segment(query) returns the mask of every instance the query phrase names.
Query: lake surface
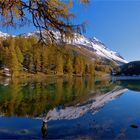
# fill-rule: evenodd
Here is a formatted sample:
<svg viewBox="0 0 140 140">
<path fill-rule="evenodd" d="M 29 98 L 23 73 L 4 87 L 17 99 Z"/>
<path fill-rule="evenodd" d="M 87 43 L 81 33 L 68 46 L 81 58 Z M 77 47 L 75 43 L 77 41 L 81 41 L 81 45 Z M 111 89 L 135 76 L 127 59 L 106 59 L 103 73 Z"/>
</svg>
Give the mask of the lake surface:
<svg viewBox="0 0 140 140">
<path fill-rule="evenodd" d="M 0 82 L 0 139 L 68 139 L 78 139 L 82 138 L 91 139 L 117 139 L 115 138 L 124 139 L 140 139 L 140 81 L 121 81 L 113 82 L 109 80 L 96 81 L 91 78 L 82 78 L 73 78 L 65 79 L 61 78 L 44 80 L 45 81 L 34 81 L 30 80 L 26 81 L 12 81 L 9 79 L 1 79 Z"/>
</svg>

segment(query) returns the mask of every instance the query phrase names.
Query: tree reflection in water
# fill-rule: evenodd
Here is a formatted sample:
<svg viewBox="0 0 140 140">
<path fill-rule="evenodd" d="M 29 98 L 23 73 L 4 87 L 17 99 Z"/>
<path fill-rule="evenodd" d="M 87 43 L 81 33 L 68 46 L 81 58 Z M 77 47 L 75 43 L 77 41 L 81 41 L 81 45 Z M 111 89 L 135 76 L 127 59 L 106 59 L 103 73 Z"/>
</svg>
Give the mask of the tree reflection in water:
<svg viewBox="0 0 140 140">
<path fill-rule="evenodd" d="M 6 116 L 31 117 L 35 118 L 39 117 L 40 118 L 46 116 L 50 109 L 51 110 L 57 107 L 57 109 L 64 108 L 68 106 L 73 106 L 79 103 L 83 103 L 90 98 L 97 95 L 98 94 L 103 94 L 113 89 L 115 85 L 111 83 L 113 82 L 107 81 L 95 81 L 94 78 L 84 78 L 80 77 L 76 78 L 67 78 L 69 79 L 59 78 L 49 79 L 45 81 L 34 81 L 30 80 L 26 81 L 17 81 L 19 80 L 9 81 L 6 85 L 5 82 L 0 81 L 0 115 Z M 48 127 L 47 123 L 43 122 L 42 125 L 41 129 L 42 133 L 42 137 L 45 138 L 48 132 L 47 131 Z"/>
<path fill-rule="evenodd" d="M 140 80 L 119 80 L 121 81 L 116 81 L 116 85 L 117 84 L 123 87 L 124 88 L 126 88 L 130 90 L 139 92 L 140 90 Z"/>
<path fill-rule="evenodd" d="M 92 96 L 96 96 L 97 94 L 101 94 L 109 91 L 114 88 L 115 85 L 111 83 L 113 82 L 107 81 L 102 81 L 98 82 L 94 81 L 94 78 L 83 78 L 79 77 L 77 78 L 71 78 L 67 79 L 59 78 L 49 79 L 45 81 L 18 81 L 14 80 L 9 82 L 9 85 L 5 86 L 4 86 L 1 81 L 0 88 L 0 114 L 4 115 L 5 116 L 25 116 L 38 117 L 42 116 L 48 112 L 49 110 L 62 105 L 66 107 L 67 106 L 75 105 L 75 104 L 83 102 Z"/>
</svg>

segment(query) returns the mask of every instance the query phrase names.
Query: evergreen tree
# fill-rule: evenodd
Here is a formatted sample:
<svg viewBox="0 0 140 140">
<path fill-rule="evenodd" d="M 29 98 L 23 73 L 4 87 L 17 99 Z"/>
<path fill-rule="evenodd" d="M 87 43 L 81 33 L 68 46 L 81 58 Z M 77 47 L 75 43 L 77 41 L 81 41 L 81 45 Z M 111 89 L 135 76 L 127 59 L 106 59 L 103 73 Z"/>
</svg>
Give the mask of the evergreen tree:
<svg viewBox="0 0 140 140">
<path fill-rule="evenodd" d="M 17 46 L 16 45 L 15 49 L 18 60 L 20 64 L 22 64 L 24 59 L 23 55 L 19 47 Z"/>
<path fill-rule="evenodd" d="M 48 47 L 44 46 L 42 46 L 41 49 L 41 71 L 47 73 L 48 66 L 49 62 L 48 63 L 49 59 L 48 61 L 49 57 L 48 59 L 49 52 Z"/>
<path fill-rule="evenodd" d="M 89 67 L 89 71 L 90 75 L 95 75 L 95 68 L 94 63 L 90 63 Z"/>
<path fill-rule="evenodd" d="M 56 59 L 56 69 L 55 69 L 57 74 L 60 75 L 64 74 L 63 73 L 63 64 L 64 66 L 63 58 L 62 54 L 58 53 L 60 54 L 57 54 Z"/>
<path fill-rule="evenodd" d="M 90 72 L 89 68 L 89 64 L 86 64 L 85 67 L 85 74 L 89 74 Z"/>
<path fill-rule="evenodd" d="M 41 70 L 41 54 L 40 50 L 41 52 L 40 47 L 35 46 L 33 49 L 33 62 L 34 60 L 33 64 L 36 72 L 40 72 Z"/>
<path fill-rule="evenodd" d="M 18 59 L 15 48 L 15 40 L 11 38 L 9 41 L 10 41 L 10 45 L 8 49 L 9 49 L 8 52 L 8 57 L 10 58 L 7 58 L 7 65 L 11 72 L 12 76 L 13 77 L 18 75 L 20 70 L 21 70 L 21 65 L 19 61 L 18 60 Z"/>
<path fill-rule="evenodd" d="M 65 68 L 65 72 L 69 74 L 72 74 L 73 72 L 73 63 L 70 57 L 68 57 L 66 61 Z"/>
<path fill-rule="evenodd" d="M 76 56 L 74 60 L 74 68 L 75 74 L 77 74 L 82 75 L 84 71 L 84 66 L 82 57 L 78 56 Z"/>
</svg>

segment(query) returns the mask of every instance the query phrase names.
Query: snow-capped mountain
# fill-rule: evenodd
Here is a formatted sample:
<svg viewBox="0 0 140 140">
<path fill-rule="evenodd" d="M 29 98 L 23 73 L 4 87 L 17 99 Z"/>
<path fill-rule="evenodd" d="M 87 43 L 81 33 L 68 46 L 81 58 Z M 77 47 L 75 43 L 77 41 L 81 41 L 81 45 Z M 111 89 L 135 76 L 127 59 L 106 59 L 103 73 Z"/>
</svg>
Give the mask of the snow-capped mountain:
<svg viewBox="0 0 140 140">
<path fill-rule="evenodd" d="M 5 38 L 11 36 L 9 34 L 5 33 L 4 33 L 0 31 L 0 37 Z"/>
<path fill-rule="evenodd" d="M 76 46 L 80 48 L 84 48 L 93 53 L 97 55 L 98 57 L 107 59 L 108 60 L 109 60 L 119 63 L 127 63 L 127 61 L 121 56 L 116 52 L 113 51 L 106 47 L 106 45 L 96 38 L 95 37 L 91 39 L 85 37 L 85 36 L 75 33 L 73 39 L 62 39 L 68 44 L 70 44 Z M 23 36 L 28 37 L 30 36 L 34 36 L 38 38 L 40 36 L 40 32 L 38 31 L 30 33 L 28 33 L 23 35 Z M 53 32 L 54 36 L 54 37 L 58 43 L 61 39 L 61 36 L 59 32 Z M 44 38 L 47 38 L 47 35 L 44 31 L 43 34 Z"/>
<path fill-rule="evenodd" d="M 107 59 L 120 62 L 125 63 L 126 63 L 128 62 L 121 57 L 119 56 L 121 55 L 117 55 L 119 54 L 115 52 L 106 47 L 105 44 L 100 41 L 94 37 L 93 39 L 89 39 L 85 37 L 82 35 L 76 35 L 74 38 L 73 44 L 77 45 L 82 46 L 94 52 L 99 56 Z"/>
<path fill-rule="evenodd" d="M 127 63 L 127 61 L 121 56 L 116 52 L 113 51 L 106 47 L 106 45 L 96 38 L 95 37 L 91 39 L 87 38 L 84 36 L 77 33 L 75 33 L 73 39 L 63 39 L 63 40 L 65 43 L 73 45 L 78 47 L 79 48 L 83 48 L 87 50 L 91 53 L 92 56 L 92 53 L 95 57 L 96 54 L 96 58 L 99 58 L 108 60 L 118 63 L 118 64 L 123 63 Z M 21 34 L 20 36 L 28 37 L 33 36 L 37 37 L 38 39 L 40 36 L 40 32 L 38 31 L 34 31 L 36 32 L 33 32 L 25 34 Z M 55 37 L 56 42 L 60 42 L 62 40 L 61 37 L 60 33 L 58 32 L 52 32 L 54 35 L 54 39 Z M 0 37 L 6 38 L 7 37 L 12 36 L 6 33 L 0 32 Z M 43 36 L 43 37 L 47 39 L 48 37 L 48 36 L 46 32 L 42 32 Z M 15 37 L 14 35 L 13 37 Z M 94 57 L 92 58 L 94 59 Z"/>
<path fill-rule="evenodd" d="M 42 119 L 47 122 L 47 121 L 56 120 L 69 120 L 76 119 L 84 115 L 89 112 L 94 115 L 97 112 L 105 105 L 109 102 L 113 100 L 114 99 L 115 99 L 123 94 L 127 89 L 122 89 L 119 87 L 117 87 L 111 91 L 104 94 L 98 94 L 95 96 L 91 98 L 84 103 L 82 104 L 78 104 L 74 106 L 71 106 L 63 108 L 57 108 L 57 107 L 51 110 L 47 113 L 47 115 L 42 118 L 38 118 L 38 119 Z"/>
</svg>

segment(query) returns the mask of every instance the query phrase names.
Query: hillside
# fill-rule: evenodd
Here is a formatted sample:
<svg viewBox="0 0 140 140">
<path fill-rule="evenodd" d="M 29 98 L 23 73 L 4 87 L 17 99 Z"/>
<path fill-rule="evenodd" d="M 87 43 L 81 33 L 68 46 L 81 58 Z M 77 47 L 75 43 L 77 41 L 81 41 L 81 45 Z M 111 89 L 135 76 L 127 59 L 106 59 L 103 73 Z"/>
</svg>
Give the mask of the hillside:
<svg viewBox="0 0 140 140">
<path fill-rule="evenodd" d="M 123 75 L 127 76 L 140 75 L 140 61 L 132 61 L 134 62 L 130 62 L 126 64 L 121 65 L 123 66 L 118 67 L 115 69 L 114 70 L 113 75 Z"/>
<path fill-rule="evenodd" d="M 91 39 L 85 37 L 85 36 L 75 33 L 74 36 L 75 37 L 71 40 L 72 39 L 63 39 L 63 41 L 67 44 L 73 45 L 79 48 L 85 49 L 91 53 L 92 53 L 93 57 L 93 58 L 98 57 L 98 59 L 104 60 L 111 61 L 117 64 L 121 64 L 126 63 L 128 62 L 121 56 L 116 52 L 115 52 L 111 50 L 103 43 L 95 37 L 94 37 Z M 37 31 L 35 32 L 24 34 L 20 35 L 22 36 L 27 37 L 33 36 L 38 38 L 40 37 L 40 33 Z M 60 33 L 58 32 L 53 32 L 54 36 L 54 39 L 55 37 L 57 43 L 61 42 L 62 39 Z M 47 35 L 44 31 L 43 33 L 43 38 L 46 38 L 47 40 Z"/>
<path fill-rule="evenodd" d="M 8 74 L 5 75 L 10 75 L 14 76 L 21 75 L 21 73 L 29 73 L 36 74 L 41 73 L 49 75 L 67 75 L 65 74 L 72 75 L 76 75 L 80 76 L 85 75 L 89 75 L 100 76 L 106 74 L 110 74 L 111 70 L 118 65 L 128 62 L 122 58 L 118 53 L 114 52 L 109 49 L 100 41 L 95 38 L 89 39 L 76 33 L 73 39 L 64 39 L 65 44 L 61 42 L 60 34 L 57 32 L 54 33 L 55 37 L 55 43 L 53 45 L 46 42 L 46 46 L 41 46 L 43 45 L 38 43 L 39 32 L 35 32 L 21 35 L 17 36 L 11 36 L 5 33 L 0 32 L 1 39 L 0 54 L 0 68 L 7 68 Z M 44 38 L 48 39 L 44 32 Z"/>
</svg>

